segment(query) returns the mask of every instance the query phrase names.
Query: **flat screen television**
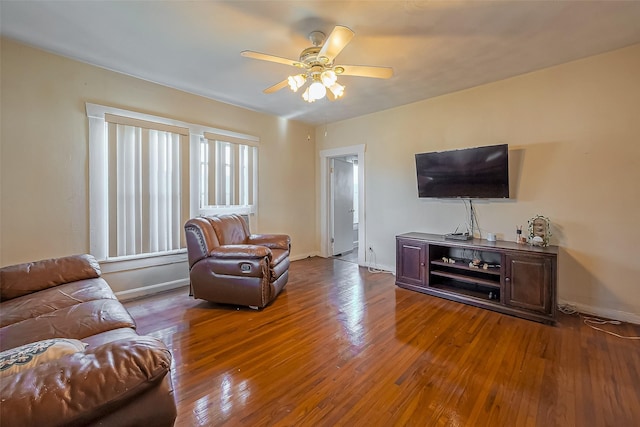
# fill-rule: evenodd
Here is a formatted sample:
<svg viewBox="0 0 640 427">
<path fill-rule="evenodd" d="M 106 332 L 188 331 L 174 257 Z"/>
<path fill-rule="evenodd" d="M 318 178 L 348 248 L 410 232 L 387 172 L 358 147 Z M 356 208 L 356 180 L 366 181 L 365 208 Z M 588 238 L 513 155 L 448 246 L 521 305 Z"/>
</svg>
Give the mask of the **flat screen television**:
<svg viewBox="0 0 640 427">
<path fill-rule="evenodd" d="M 508 144 L 486 146 L 455 150 L 435 152 L 419 153 L 415 155 L 417 176 L 418 194 L 420 198 L 509 198 Z"/>
</svg>

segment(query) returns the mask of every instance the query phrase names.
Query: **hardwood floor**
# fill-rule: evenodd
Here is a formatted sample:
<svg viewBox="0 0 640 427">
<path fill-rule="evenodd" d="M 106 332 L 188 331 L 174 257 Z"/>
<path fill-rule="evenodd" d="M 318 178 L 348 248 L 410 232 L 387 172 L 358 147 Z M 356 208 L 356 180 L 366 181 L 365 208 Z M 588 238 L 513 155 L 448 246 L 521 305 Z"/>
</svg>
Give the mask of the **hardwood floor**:
<svg viewBox="0 0 640 427">
<path fill-rule="evenodd" d="M 624 340 L 590 329 L 576 316 L 559 315 L 558 326 L 548 326 L 397 288 L 390 274 L 373 274 L 355 264 L 334 259 L 314 258 L 292 262 L 288 287 L 272 304 L 261 311 L 217 305 L 188 297 L 186 288 L 124 304 L 136 320 L 139 332 L 161 338 L 174 353 L 172 376 L 178 408 L 177 426 L 335 426 L 443 425 L 460 426 L 640 426 L 640 341 Z M 640 336 L 640 325 L 614 326 L 617 333 Z"/>
</svg>

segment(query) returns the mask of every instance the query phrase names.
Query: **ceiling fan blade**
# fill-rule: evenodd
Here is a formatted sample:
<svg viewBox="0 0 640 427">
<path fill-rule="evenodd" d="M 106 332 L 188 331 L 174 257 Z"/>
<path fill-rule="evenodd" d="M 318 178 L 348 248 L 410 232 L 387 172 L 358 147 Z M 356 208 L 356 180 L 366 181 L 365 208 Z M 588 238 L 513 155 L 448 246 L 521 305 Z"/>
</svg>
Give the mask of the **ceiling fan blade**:
<svg viewBox="0 0 640 427">
<path fill-rule="evenodd" d="M 286 79 L 262 91 L 266 94 L 270 94 L 282 89 L 287 86 L 288 86 L 288 79 Z"/>
<path fill-rule="evenodd" d="M 305 64 L 298 61 L 276 56 L 252 51 L 241 51 L 241 55 L 245 57 L 260 60 L 278 63 L 286 65 L 294 66 L 300 68 L 306 68 Z"/>
<path fill-rule="evenodd" d="M 357 76 L 374 78 L 387 79 L 393 77 L 393 69 L 389 67 L 365 66 L 349 65 L 342 65 L 334 67 L 334 70 L 341 68 L 345 70 L 341 73 L 336 72 L 340 77 L 341 75 L 348 76 Z"/>
<path fill-rule="evenodd" d="M 344 48 L 351 40 L 355 34 L 351 29 L 343 26 L 336 26 L 327 39 L 318 54 L 318 58 L 324 57 L 328 58 L 330 64 L 334 59 Z"/>
</svg>

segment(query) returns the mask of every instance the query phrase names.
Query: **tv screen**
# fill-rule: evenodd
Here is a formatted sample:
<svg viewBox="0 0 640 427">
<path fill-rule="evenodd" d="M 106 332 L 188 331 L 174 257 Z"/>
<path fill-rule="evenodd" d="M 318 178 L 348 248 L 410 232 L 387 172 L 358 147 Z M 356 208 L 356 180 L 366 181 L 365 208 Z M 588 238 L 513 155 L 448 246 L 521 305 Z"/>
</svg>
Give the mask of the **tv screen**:
<svg viewBox="0 0 640 427">
<path fill-rule="evenodd" d="M 509 198 L 508 144 L 496 145 L 446 151 L 422 153 L 415 154 L 418 190 L 419 197 L 424 198 Z"/>
</svg>

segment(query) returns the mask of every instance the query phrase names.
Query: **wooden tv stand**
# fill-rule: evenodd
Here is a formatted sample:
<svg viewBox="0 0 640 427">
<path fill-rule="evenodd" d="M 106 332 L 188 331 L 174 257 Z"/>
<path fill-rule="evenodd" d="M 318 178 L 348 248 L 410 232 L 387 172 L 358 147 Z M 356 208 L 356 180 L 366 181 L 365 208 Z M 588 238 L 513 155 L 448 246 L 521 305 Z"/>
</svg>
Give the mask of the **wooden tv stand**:
<svg viewBox="0 0 640 427">
<path fill-rule="evenodd" d="M 537 247 L 504 241 L 491 242 L 479 239 L 465 241 L 447 240 L 441 235 L 412 232 L 396 236 L 396 284 L 400 287 L 524 318 L 549 324 L 555 324 L 556 302 L 557 246 Z M 469 263 L 475 258 L 482 260 L 479 267 L 470 267 Z M 482 268 L 486 262 L 488 268 Z"/>
</svg>

